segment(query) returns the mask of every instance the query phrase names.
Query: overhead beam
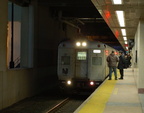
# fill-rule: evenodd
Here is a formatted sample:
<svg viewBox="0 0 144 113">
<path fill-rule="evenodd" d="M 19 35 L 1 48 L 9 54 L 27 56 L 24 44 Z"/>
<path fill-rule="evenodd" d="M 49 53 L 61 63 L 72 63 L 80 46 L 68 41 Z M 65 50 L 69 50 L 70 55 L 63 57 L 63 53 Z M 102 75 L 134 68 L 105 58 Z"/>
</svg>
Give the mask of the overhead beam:
<svg viewBox="0 0 144 113">
<path fill-rule="evenodd" d="M 24 7 L 28 7 L 30 3 L 31 0 L 8 0 L 16 4 Z"/>
</svg>

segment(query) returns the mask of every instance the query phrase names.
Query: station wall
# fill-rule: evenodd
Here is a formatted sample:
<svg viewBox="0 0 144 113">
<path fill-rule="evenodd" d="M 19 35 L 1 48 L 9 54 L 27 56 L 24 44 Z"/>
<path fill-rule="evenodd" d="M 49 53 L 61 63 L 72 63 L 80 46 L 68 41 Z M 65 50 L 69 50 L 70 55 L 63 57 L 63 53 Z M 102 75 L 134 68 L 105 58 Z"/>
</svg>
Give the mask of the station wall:
<svg viewBox="0 0 144 113">
<path fill-rule="evenodd" d="M 144 37 L 143 39 L 144 33 L 144 20 L 142 19 L 140 19 L 137 29 L 137 31 L 135 35 L 135 43 L 133 48 L 132 49 L 132 55 L 133 61 L 132 63 L 133 73 L 134 71 L 133 75 L 134 75 L 137 86 L 138 92 L 142 107 L 144 110 L 144 83 L 143 85 L 144 81 L 143 70 L 144 65 L 143 61 L 144 51 Z"/>
<path fill-rule="evenodd" d="M 56 18 L 52 16 L 50 11 L 48 7 L 40 6 L 36 1 L 32 1 L 32 3 L 30 7 L 33 8 L 33 12 L 31 12 L 32 16 L 27 16 L 29 17 L 33 17 L 33 26 L 30 26 L 31 32 L 28 31 L 25 27 L 22 26 L 21 37 L 23 37 L 22 42 L 21 52 L 20 54 L 28 58 L 29 54 L 33 54 L 31 56 L 33 61 L 32 62 L 33 64 L 29 67 L 30 66 L 26 67 L 23 66 L 19 68 L 15 69 L 9 69 L 7 61 L 7 56 L 8 44 L 7 46 L 8 26 L 8 0 L 1 0 L 0 3 L 0 18 L 1 16 L 0 23 L 0 57 L 0 110 L 5 108 L 15 103 L 28 97 L 34 96 L 35 95 L 52 87 L 57 80 L 57 48 L 60 41 L 69 38 L 77 38 L 78 34 L 77 29 L 67 24 L 65 24 L 60 21 Z M 34 52 L 25 52 L 23 51 L 28 51 L 28 48 L 29 44 L 32 44 L 32 47 L 30 49 Z M 27 43 L 28 37 L 32 37 L 31 43 Z M 26 31 L 30 33 L 28 35 L 24 35 L 24 33 L 28 33 Z M 30 11 L 28 10 L 23 12 L 27 13 Z M 25 59 L 22 59 L 23 64 L 25 61 Z M 29 62 L 29 60 L 27 60 L 27 65 Z M 24 23 L 20 24 L 23 25 Z M 22 7 L 25 8 L 27 7 Z M 27 26 L 28 28 L 28 23 Z"/>
</svg>

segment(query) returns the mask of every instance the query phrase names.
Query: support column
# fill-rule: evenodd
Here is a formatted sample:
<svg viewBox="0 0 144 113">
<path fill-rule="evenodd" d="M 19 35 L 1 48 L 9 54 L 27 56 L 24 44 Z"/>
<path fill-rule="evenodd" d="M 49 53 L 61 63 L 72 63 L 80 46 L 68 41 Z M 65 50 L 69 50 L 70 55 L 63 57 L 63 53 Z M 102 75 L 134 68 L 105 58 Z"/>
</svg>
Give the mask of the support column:
<svg viewBox="0 0 144 113">
<path fill-rule="evenodd" d="M 139 93 L 143 93 L 144 95 L 144 71 L 143 73 L 144 67 L 143 69 L 144 65 L 143 59 L 144 57 L 144 20 L 140 20 L 138 27 L 138 38 L 137 36 L 138 40 L 138 48 L 137 52 L 138 56 L 137 59 L 138 57 L 137 61 L 138 59 L 138 91 Z"/>
<path fill-rule="evenodd" d="M 7 31 L 8 25 L 7 27 L 8 17 L 8 0 L 0 0 L 0 71 L 2 71 L 6 69 L 6 59 L 7 57 L 6 58 L 7 43 Z"/>
<path fill-rule="evenodd" d="M 0 0 L 0 109 L 4 108 L 3 107 L 3 74 L 4 76 L 3 72 L 5 72 L 7 68 L 6 64 L 7 56 L 6 58 L 7 43 L 7 30 L 8 14 L 8 0 Z"/>
</svg>

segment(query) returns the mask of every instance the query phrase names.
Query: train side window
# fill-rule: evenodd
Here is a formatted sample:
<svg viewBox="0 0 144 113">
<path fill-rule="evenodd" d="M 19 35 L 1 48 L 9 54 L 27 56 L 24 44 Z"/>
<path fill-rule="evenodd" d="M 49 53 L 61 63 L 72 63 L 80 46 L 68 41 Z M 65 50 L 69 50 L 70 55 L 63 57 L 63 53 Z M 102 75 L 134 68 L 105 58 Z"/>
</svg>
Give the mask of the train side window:
<svg viewBox="0 0 144 113">
<path fill-rule="evenodd" d="M 61 64 L 64 65 L 70 65 L 70 56 L 62 56 L 61 59 Z"/>
<path fill-rule="evenodd" d="M 92 64 L 95 65 L 102 65 L 102 57 L 92 57 Z"/>
</svg>

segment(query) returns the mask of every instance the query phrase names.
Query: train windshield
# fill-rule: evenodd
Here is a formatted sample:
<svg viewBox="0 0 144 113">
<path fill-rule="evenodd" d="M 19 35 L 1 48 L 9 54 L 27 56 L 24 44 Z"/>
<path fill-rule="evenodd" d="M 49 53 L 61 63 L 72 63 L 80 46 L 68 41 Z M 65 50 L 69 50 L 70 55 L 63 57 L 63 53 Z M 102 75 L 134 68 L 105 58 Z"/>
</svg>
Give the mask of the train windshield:
<svg viewBox="0 0 144 113">
<path fill-rule="evenodd" d="M 77 52 L 77 60 L 86 60 L 87 56 L 87 53 L 83 51 L 84 52 Z"/>
</svg>

